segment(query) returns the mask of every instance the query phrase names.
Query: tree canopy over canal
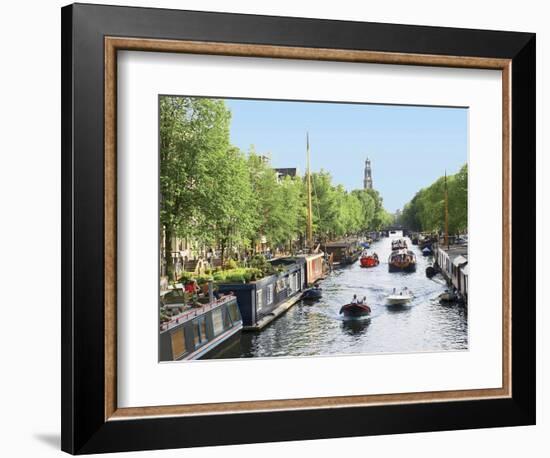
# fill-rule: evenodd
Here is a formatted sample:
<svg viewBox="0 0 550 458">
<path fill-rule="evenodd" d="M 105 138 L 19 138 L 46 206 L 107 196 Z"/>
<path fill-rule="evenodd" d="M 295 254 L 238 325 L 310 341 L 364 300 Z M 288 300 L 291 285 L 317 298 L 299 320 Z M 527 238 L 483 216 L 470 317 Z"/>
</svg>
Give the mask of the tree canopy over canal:
<svg viewBox="0 0 550 458">
<path fill-rule="evenodd" d="M 220 248 L 222 255 L 230 247 L 253 248 L 261 237 L 272 245 L 286 245 L 295 240 L 303 240 L 306 227 L 306 186 L 304 177 L 279 176 L 271 166 L 267 155 L 257 153 L 253 147 L 245 153 L 230 143 L 231 113 L 223 100 L 189 97 L 163 96 L 160 100 L 160 219 L 167 238 L 174 236 L 190 238 L 205 246 Z M 311 175 L 312 185 L 313 230 L 318 242 L 381 228 L 390 223 L 392 218 L 384 209 L 380 195 L 374 190 L 355 190 L 349 193 L 343 186 L 333 183 L 329 172 L 322 170 Z"/>
<path fill-rule="evenodd" d="M 444 231 L 445 207 L 444 199 L 445 193 L 445 178 L 447 182 L 448 197 L 449 233 L 461 233 L 467 230 L 468 222 L 467 206 L 468 176 L 467 163 L 455 175 L 442 176 L 429 186 L 417 192 L 413 199 L 404 206 L 399 222 L 404 226 L 414 231 L 439 232 Z"/>
</svg>

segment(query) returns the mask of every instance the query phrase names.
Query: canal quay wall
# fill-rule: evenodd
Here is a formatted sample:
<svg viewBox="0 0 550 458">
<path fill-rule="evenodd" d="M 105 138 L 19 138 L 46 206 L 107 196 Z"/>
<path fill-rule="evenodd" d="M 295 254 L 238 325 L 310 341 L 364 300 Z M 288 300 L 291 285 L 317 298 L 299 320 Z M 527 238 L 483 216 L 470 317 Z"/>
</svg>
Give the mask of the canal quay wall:
<svg viewBox="0 0 550 458">
<path fill-rule="evenodd" d="M 243 330 L 258 330 L 264 327 L 274 319 L 300 300 L 302 294 L 307 285 L 306 268 L 306 259 L 299 257 L 294 258 L 280 258 L 272 261 L 272 265 L 277 266 L 284 265 L 284 271 L 249 283 L 224 283 L 219 285 L 219 293 L 232 293 L 237 297 L 237 301 L 243 321 Z"/>
<path fill-rule="evenodd" d="M 450 245 L 448 248 L 440 245 L 435 248 L 435 261 L 440 271 L 449 285 L 453 287 L 467 300 L 468 294 L 468 277 L 469 273 L 468 262 L 468 245 Z"/>
</svg>

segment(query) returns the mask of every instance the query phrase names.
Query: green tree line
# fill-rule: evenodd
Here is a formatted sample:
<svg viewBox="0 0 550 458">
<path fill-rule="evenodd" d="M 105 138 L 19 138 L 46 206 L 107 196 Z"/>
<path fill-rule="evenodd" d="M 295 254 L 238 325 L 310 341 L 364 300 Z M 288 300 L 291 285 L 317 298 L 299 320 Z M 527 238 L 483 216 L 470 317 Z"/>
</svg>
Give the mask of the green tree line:
<svg viewBox="0 0 550 458">
<path fill-rule="evenodd" d="M 404 206 L 399 222 L 410 230 L 426 232 L 443 232 L 445 228 L 445 176 L 442 176 L 429 186 L 417 192 L 413 199 Z M 467 231 L 468 224 L 467 203 L 468 181 L 468 169 L 466 163 L 456 174 L 447 176 L 448 208 L 449 234 L 457 234 Z"/>
<path fill-rule="evenodd" d="M 253 147 L 246 153 L 230 144 L 231 113 L 222 100 L 187 97 L 160 97 L 160 221 L 167 240 L 173 236 L 190 238 L 203 246 L 219 248 L 223 258 L 231 248 L 245 249 L 254 247 L 263 235 L 271 246 L 287 246 L 295 240 L 304 240 L 307 212 L 307 190 L 305 177 L 279 177 L 264 156 L 257 153 Z M 329 172 L 321 171 L 312 175 L 313 229 L 316 240 L 321 242 L 370 230 L 377 230 L 391 222 L 391 216 L 384 210 L 381 196 L 374 190 L 355 190 L 349 193 L 340 185 L 333 184 Z"/>
</svg>

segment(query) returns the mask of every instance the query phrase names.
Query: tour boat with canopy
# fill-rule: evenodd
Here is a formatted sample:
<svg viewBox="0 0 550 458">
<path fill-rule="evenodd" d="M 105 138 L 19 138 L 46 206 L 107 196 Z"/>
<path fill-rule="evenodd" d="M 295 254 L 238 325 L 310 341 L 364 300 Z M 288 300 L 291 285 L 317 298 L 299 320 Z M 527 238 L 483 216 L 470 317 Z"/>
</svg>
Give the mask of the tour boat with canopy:
<svg viewBox="0 0 550 458">
<path fill-rule="evenodd" d="M 414 272 L 416 269 L 416 257 L 414 253 L 409 250 L 404 249 L 398 250 L 392 252 L 388 258 L 389 272 Z"/>
</svg>

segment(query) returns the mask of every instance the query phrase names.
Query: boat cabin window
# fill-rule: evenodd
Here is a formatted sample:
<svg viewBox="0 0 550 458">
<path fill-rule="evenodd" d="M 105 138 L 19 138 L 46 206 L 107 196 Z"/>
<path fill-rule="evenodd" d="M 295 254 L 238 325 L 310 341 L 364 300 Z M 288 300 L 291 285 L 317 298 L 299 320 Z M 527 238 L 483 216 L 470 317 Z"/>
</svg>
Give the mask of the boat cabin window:
<svg viewBox="0 0 550 458">
<path fill-rule="evenodd" d="M 258 289 L 256 292 L 256 310 L 258 311 L 262 309 L 263 305 L 263 291 L 262 289 Z"/>
<path fill-rule="evenodd" d="M 223 315 L 224 328 L 230 328 L 232 325 L 232 320 L 230 314 L 229 307 L 231 307 L 231 305 L 229 305 L 226 309 Z"/>
<path fill-rule="evenodd" d="M 172 358 L 175 360 L 180 358 L 182 356 L 187 352 L 185 337 L 185 332 L 184 327 L 177 329 L 171 333 Z"/>
<path fill-rule="evenodd" d="M 234 303 L 229 304 L 227 308 L 230 320 L 234 323 L 235 323 L 241 320 L 240 319 L 239 313 L 237 307 L 238 307 L 236 302 L 232 302 Z"/>
<path fill-rule="evenodd" d="M 296 291 L 296 275 L 298 274 L 292 274 L 289 278 L 289 293 L 292 294 Z"/>
<path fill-rule="evenodd" d="M 272 284 L 267 286 L 267 305 L 269 305 L 273 303 L 273 297 L 274 285 Z"/>
<path fill-rule="evenodd" d="M 194 339 L 195 347 L 197 347 L 208 340 L 206 332 L 206 322 L 204 316 L 195 320 L 194 325 Z"/>
<path fill-rule="evenodd" d="M 216 336 L 220 334 L 224 331 L 224 325 L 222 312 L 222 308 L 218 308 L 212 312 L 212 319 L 214 335 Z"/>
</svg>

